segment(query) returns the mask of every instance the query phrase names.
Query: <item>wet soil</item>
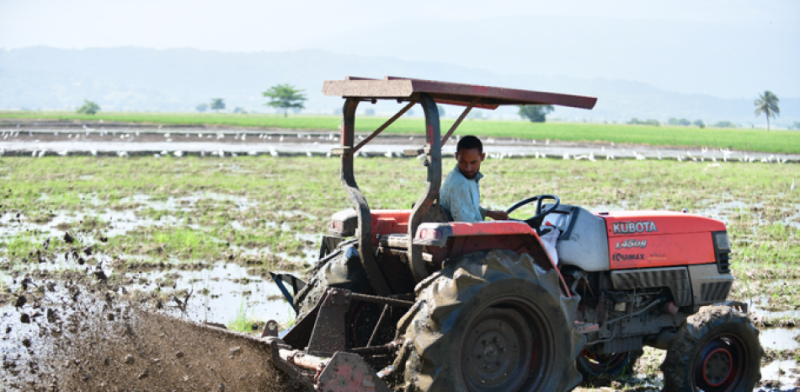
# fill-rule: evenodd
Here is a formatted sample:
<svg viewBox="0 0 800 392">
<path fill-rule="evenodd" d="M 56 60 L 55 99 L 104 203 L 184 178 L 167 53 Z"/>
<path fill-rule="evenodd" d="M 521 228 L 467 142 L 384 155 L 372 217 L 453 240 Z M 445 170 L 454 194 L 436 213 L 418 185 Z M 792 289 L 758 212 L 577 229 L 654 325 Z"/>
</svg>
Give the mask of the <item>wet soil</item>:
<svg viewBox="0 0 800 392">
<path fill-rule="evenodd" d="M 65 391 L 126 391 L 133 390 L 230 391 L 249 390 L 280 391 L 287 390 L 283 373 L 272 366 L 269 347 L 256 338 L 170 316 L 159 310 L 155 298 L 138 298 L 123 287 L 112 284 L 97 275 L 75 273 L 70 280 L 62 281 L 27 276 L 22 278 L 13 305 L 5 306 L 0 326 L 5 332 L 0 343 L 2 354 L 2 385 L 4 390 Z"/>
</svg>

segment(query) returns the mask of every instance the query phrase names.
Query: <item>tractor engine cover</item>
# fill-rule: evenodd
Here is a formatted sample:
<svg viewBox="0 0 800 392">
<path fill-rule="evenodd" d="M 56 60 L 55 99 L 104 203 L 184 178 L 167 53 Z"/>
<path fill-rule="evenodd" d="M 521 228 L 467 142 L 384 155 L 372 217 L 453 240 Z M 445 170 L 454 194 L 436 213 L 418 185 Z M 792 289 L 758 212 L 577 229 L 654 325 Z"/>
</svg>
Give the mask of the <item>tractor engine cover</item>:
<svg viewBox="0 0 800 392">
<path fill-rule="evenodd" d="M 714 239 L 714 232 L 726 232 L 726 226 L 720 221 L 695 215 L 673 212 L 612 212 L 605 216 L 611 270 L 682 266 L 717 263 Z"/>
</svg>

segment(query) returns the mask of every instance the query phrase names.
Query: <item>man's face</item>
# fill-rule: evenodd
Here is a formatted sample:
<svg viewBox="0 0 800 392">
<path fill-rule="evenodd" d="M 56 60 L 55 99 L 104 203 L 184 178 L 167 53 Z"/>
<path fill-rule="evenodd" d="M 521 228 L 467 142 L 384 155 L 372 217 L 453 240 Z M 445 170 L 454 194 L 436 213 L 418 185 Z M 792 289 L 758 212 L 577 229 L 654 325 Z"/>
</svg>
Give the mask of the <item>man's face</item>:
<svg viewBox="0 0 800 392">
<path fill-rule="evenodd" d="M 485 153 L 479 153 L 479 149 L 476 148 L 472 149 L 464 149 L 456 153 L 456 157 L 460 171 L 468 179 L 474 179 L 477 175 L 480 169 L 481 162 L 485 159 Z"/>
</svg>

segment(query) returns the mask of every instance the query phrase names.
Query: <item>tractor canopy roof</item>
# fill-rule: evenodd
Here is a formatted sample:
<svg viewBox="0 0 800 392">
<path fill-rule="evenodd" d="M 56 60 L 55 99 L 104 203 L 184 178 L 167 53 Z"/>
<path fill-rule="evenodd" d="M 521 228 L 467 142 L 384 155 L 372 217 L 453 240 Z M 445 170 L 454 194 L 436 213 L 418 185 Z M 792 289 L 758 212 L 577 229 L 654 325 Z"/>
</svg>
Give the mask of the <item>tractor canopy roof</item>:
<svg viewBox="0 0 800 392">
<path fill-rule="evenodd" d="M 333 80 L 325 81 L 322 91 L 325 95 L 368 100 L 387 99 L 396 99 L 402 101 L 412 101 L 423 92 L 429 95 L 438 103 L 475 107 L 486 109 L 495 109 L 502 105 L 554 105 L 588 109 L 592 109 L 596 103 L 597 98 L 593 97 L 533 91 L 507 88 L 465 84 L 387 76 L 382 79 L 374 79 L 350 76 L 342 80 Z"/>
</svg>

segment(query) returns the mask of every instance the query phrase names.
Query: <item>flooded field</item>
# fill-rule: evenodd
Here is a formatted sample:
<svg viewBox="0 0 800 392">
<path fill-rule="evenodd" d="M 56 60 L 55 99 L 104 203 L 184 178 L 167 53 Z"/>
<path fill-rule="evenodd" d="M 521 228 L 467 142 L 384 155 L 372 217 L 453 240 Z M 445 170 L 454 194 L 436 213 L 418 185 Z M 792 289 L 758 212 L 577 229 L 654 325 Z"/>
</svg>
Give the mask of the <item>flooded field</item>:
<svg viewBox="0 0 800 392">
<path fill-rule="evenodd" d="M 275 129 L 255 130 L 231 128 L 193 128 L 189 127 L 163 128 L 140 126 L 127 128 L 123 126 L 105 128 L 102 124 L 80 127 L 74 125 L 70 127 L 34 126 L 28 125 L 19 127 L 0 126 L 0 155 L 37 156 L 103 155 L 122 156 L 142 155 L 175 156 L 194 155 L 205 156 L 270 155 L 299 156 L 330 156 L 330 151 L 340 145 L 339 133 L 321 130 L 296 131 Z M 546 139 L 536 140 L 487 137 L 484 146 L 489 155 L 499 158 L 523 157 L 598 160 L 633 159 L 660 159 L 713 164 L 719 162 L 735 161 L 753 163 L 800 163 L 800 155 L 787 153 L 780 154 L 701 147 L 681 147 L 638 145 L 609 142 L 569 142 Z M 363 156 L 401 157 L 405 149 L 418 149 L 424 142 L 423 137 L 385 134 L 379 136 L 360 150 Z M 443 146 L 443 154 L 453 156 L 456 144 L 451 142 Z M 357 137 L 363 140 L 369 134 L 363 133 Z M 454 142 L 460 137 L 456 133 Z"/>
<path fill-rule="evenodd" d="M 290 271 L 301 276 L 317 258 L 321 237 L 331 214 L 349 206 L 339 182 L 338 160 L 321 157 L 250 156 L 230 157 L 168 157 L 0 157 L 0 329 L 6 332 L 1 343 L 3 388 L 28 390 L 19 380 L 30 372 L 44 373 L 45 368 L 32 370 L 29 350 L 40 352 L 53 342 L 36 329 L 48 324 L 48 310 L 70 303 L 70 288 L 79 283 L 100 295 L 98 315 L 111 324 L 123 318 L 125 306 L 105 304 L 108 292 L 137 306 L 188 321 L 187 330 L 200 335 L 207 333 L 197 326 L 207 323 L 246 333 L 260 333 L 268 319 L 290 326 L 295 314 L 270 279 L 268 271 Z M 762 331 L 761 342 L 766 352 L 761 383 L 763 390 L 791 390 L 797 387 L 800 352 L 800 263 L 800 193 L 791 186 L 800 172 L 794 164 L 725 162 L 710 169 L 706 163 L 647 160 L 611 161 L 518 159 L 488 161 L 483 165 L 482 196 L 486 204 L 498 210 L 531 195 L 554 192 L 565 203 L 584 206 L 593 211 L 624 210 L 687 210 L 726 222 L 733 246 L 733 270 L 737 279 L 731 297 L 751 304 L 751 317 Z M 409 208 L 422 191 L 426 171 L 419 160 L 380 157 L 356 161 L 356 177 L 372 208 Z M 637 366 L 638 376 L 597 387 L 624 390 L 660 390 L 661 350 L 647 350 Z M 142 326 L 142 332 L 167 327 L 161 318 Z M 141 367 L 130 373 L 139 385 L 149 385 Z M 447 161 L 443 167 L 447 173 L 456 162 Z M 170 380 L 179 380 L 187 374 L 174 374 Z M 201 385 L 221 382 L 206 378 Z"/>
</svg>

